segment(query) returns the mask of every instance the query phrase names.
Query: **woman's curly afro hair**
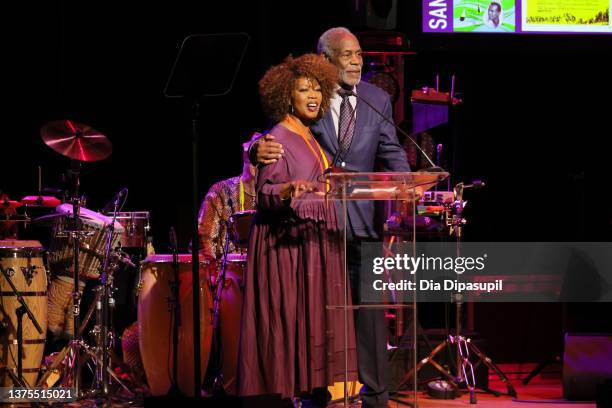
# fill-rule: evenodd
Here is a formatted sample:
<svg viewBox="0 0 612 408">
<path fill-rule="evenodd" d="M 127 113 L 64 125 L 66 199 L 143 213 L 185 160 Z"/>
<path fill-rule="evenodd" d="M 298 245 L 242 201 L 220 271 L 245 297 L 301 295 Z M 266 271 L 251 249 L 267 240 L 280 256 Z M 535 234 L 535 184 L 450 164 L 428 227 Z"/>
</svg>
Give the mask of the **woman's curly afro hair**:
<svg viewBox="0 0 612 408">
<path fill-rule="evenodd" d="M 274 121 L 281 122 L 290 111 L 291 99 L 292 92 L 298 79 L 304 77 L 315 80 L 320 84 L 322 95 L 322 101 L 318 119 L 329 109 L 330 102 L 338 83 L 339 75 L 337 68 L 323 57 L 315 54 L 305 54 L 296 58 L 288 56 L 283 63 L 270 68 L 259 82 L 259 91 L 264 112 Z"/>
</svg>

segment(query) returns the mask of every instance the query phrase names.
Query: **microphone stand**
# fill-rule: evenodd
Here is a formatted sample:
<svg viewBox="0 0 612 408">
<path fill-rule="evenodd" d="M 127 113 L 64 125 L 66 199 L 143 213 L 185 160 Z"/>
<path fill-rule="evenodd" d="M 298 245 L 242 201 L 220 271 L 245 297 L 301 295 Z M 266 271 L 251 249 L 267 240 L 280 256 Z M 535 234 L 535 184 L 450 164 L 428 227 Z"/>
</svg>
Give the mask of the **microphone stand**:
<svg viewBox="0 0 612 408">
<path fill-rule="evenodd" d="M 102 320 L 101 318 L 102 328 L 101 341 L 98 342 L 98 347 L 101 348 L 102 358 L 102 364 L 101 368 L 98 360 L 96 364 L 96 379 L 98 383 L 101 382 L 101 391 L 103 395 L 110 398 L 109 387 L 110 380 L 108 371 L 109 369 L 109 355 L 108 350 L 112 346 L 109 341 L 109 335 L 113 338 L 113 330 L 109 323 L 110 319 L 109 309 L 111 304 L 114 304 L 113 295 L 113 281 L 112 272 L 109 267 L 109 262 L 113 237 L 115 230 L 115 224 L 120 202 L 125 190 L 121 190 L 114 199 L 113 204 L 113 216 L 111 222 L 108 226 L 105 245 L 105 249 L 101 273 L 101 294 Z"/>
<path fill-rule="evenodd" d="M 171 290 L 171 297 L 168 299 L 170 312 L 173 316 L 173 325 L 172 346 L 173 360 L 171 384 L 167 394 L 169 396 L 179 396 L 183 395 L 178 384 L 178 342 L 179 328 L 181 324 L 181 314 L 179 294 L 179 265 L 178 248 L 175 229 L 171 226 L 170 231 L 170 244 L 172 255 L 173 280 L 170 284 Z"/>
</svg>

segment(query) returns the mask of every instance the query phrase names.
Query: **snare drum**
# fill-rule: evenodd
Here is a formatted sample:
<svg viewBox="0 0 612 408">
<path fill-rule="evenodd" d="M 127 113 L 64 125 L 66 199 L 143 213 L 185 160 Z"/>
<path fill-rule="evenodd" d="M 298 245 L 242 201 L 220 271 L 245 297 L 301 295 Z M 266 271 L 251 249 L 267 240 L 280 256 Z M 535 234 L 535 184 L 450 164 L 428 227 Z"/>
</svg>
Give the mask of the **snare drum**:
<svg viewBox="0 0 612 408">
<path fill-rule="evenodd" d="M 88 279 L 98 279 L 100 274 L 99 270 L 105 249 L 106 239 L 108 232 L 107 227 L 112 222 L 112 218 L 103 215 L 82 207 L 79 212 L 83 230 L 88 233 L 80 238 L 79 264 L 79 276 Z M 73 240 L 65 231 L 69 228 L 73 211 L 72 204 L 63 204 L 57 207 L 56 212 L 66 216 L 57 218 L 54 223 L 52 237 L 49 250 L 49 261 L 51 272 L 55 275 L 72 276 L 74 258 Z M 116 246 L 124 232 L 124 228 L 119 222 L 115 222 L 111 248 Z"/>
<path fill-rule="evenodd" d="M 171 384 L 172 361 L 172 318 L 168 303 L 171 293 L 170 281 L 174 281 L 174 274 L 171 255 L 157 255 L 149 255 L 141 264 L 142 271 L 141 288 L 138 301 L 139 345 L 142 361 L 152 395 L 166 395 Z M 181 313 L 181 324 L 179 328 L 178 356 L 178 376 L 177 383 L 182 391 L 193 396 L 194 385 L 193 366 L 193 308 L 191 255 L 181 254 L 179 258 L 179 276 L 180 282 L 179 293 Z M 211 296 L 206 277 L 206 268 L 200 267 L 200 304 L 201 374 L 203 378 L 208 362 L 212 339 Z"/>
<path fill-rule="evenodd" d="M 44 249 L 38 241 L 0 241 L 0 265 L 7 274 L 18 291 L 24 299 L 42 329 L 42 334 L 37 331 L 27 314 L 22 317 L 23 348 L 22 363 L 23 377 L 27 384 L 34 386 L 39 372 L 43 355 L 47 325 L 47 275 L 43 259 Z M 0 353 L 0 360 L 10 369 L 15 369 L 17 365 L 18 352 L 17 345 L 17 329 L 18 325 L 16 311 L 20 305 L 10 285 L 6 280 L 4 274 L 0 274 L 0 317 L 2 324 L 6 327 L 0 335 L 1 342 Z M 2 371 L 0 377 L 0 385 L 7 387 L 14 387 L 10 378 Z"/>
</svg>

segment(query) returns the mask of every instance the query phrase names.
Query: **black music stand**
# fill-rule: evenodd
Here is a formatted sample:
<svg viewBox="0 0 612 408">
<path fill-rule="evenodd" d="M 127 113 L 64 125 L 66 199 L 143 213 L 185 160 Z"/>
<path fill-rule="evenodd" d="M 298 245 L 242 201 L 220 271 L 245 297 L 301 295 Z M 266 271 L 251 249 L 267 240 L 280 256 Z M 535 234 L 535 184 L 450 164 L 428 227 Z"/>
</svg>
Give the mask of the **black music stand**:
<svg viewBox="0 0 612 408">
<path fill-rule="evenodd" d="M 182 98 L 192 110 L 192 196 L 193 200 L 192 237 L 193 309 L 194 363 L 194 394 L 196 398 L 201 396 L 200 390 L 202 381 L 200 369 L 201 353 L 200 347 L 199 272 L 199 262 L 198 255 L 199 247 L 198 224 L 199 195 L 198 164 L 199 160 L 198 131 L 200 101 L 206 97 L 223 96 L 228 94 L 231 90 L 244 56 L 250 37 L 245 33 L 225 33 L 221 34 L 198 34 L 188 36 L 184 39 L 164 90 L 164 95 L 169 98 Z M 175 394 L 179 392 L 175 377 L 170 392 Z"/>
</svg>

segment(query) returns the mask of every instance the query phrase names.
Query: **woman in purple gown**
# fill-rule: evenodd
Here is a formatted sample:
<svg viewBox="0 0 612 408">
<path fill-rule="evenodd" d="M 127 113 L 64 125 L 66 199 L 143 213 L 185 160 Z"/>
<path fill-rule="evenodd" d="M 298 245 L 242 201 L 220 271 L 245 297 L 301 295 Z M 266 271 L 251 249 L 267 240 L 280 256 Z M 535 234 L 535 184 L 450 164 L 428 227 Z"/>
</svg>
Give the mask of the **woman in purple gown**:
<svg viewBox="0 0 612 408">
<path fill-rule="evenodd" d="M 337 86 L 337 69 L 321 57 L 313 54 L 307 54 L 297 58 L 288 57 L 285 62 L 269 69 L 258 85 L 264 109 L 277 124 L 269 131 L 284 148 L 284 154 L 277 162 L 260 167 L 257 178 L 257 215 L 251 231 L 242 320 L 238 374 L 238 392 L 242 395 L 275 394 L 288 398 L 343 380 L 345 365 L 344 314 L 342 310 L 328 310 L 326 306 L 343 304 L 346 288 L 343 269 L 343 249 L 334 202 L 306 199 L 324 196 L 326 189 L 321 176 L 330 161 L 307 127 L 323 115 Z M 356 356 L 352 312 L 347 314 L 349 379 L 356 378 Z"/>
</svg>

